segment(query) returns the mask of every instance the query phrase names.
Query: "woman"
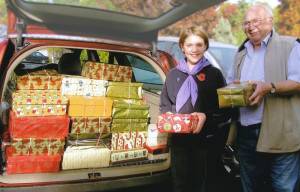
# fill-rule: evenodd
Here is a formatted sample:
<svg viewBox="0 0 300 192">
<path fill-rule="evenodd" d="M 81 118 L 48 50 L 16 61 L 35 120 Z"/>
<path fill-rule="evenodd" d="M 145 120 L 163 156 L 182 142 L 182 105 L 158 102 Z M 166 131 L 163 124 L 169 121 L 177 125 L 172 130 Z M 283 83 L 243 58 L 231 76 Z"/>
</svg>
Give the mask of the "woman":
<svg viewBox="0 0 300 192">
<path fill-rule="evenodd" d="M 186 58 L 180 61 L 177 67 L 173 69 L 168 73 L 161 95 L 160 109 L 161 113 L 171 112 L 173 113 L 190 114 L 192 113 L 197 114 L 200 120 L 196 129 L 190 134 L 171 134 L 169 142 L 171 149 L 171 158 L 173 186 L 175 192 L 188 191 L 188 192 L 195 191 L 217 191 L 216 186 L 218 186 L 217 167 L 221 165 L 221 156 L 227 136 L 228 130 L 220 126 L 229 120 L 229 113 L 218 108 L 218 99 L 216 89 L 225 86 L 225 82 L 224 78 L 219 70 L 211 65 L 208 60 L 204 57 L 204 52 L 209 48 L 208 36 L 198 27 L 193 27 L 182 30 L 179 40 L 179 44 Z"/>
</svg>

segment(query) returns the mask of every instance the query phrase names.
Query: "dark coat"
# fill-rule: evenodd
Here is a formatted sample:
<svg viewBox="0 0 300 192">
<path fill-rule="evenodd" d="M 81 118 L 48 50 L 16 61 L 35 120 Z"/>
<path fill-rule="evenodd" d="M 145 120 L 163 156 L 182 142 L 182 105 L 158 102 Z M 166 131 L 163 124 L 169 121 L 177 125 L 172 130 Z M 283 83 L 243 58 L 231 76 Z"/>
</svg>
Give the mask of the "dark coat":
<svg viewBox="0 0 300 192">
<path fill-rule="evenodd" d="M 229 109 L 219 109 L 218 102 L 217 89 L 225 86 L 226 84 L 225 80 L 220 70 L 210 65 L 201 70 L 201 71 L 194 76 L 195 81 L 197 82 L 198 88 L 198 98 L 196 102 L 194 108 L 191 103 L 191 99 L 188 100 L 180 110 L 179 113 L 184 114 L 188 114 L 194 112 L 202 112 L 206 114 L 207 119 L 205 123 L 203 128 L 199 134 L 172 134 L 171 136 L 170 145 L 176 145 L 194 147 L 204 146 L 203 143 L 210 143 L 209 140 L 213 140 L 216 134 L 222 129 L 221 125 L 228 121 L 231 115 Z M 180 71 L 176 67 L 168 73 L 161 95 L 160 112 L 163 113 L 170 111 L 171 112 L 176 113 L 175 102 L 176 104 L 176 97 L 179 90 L 185 80 L 189 75 Z"/>
</svg>

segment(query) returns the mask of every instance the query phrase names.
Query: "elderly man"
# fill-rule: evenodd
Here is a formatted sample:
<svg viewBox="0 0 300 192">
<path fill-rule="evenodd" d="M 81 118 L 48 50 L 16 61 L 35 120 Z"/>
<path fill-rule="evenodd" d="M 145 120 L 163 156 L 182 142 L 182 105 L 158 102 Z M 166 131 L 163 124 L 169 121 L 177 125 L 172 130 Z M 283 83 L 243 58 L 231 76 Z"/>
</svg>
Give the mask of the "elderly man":
<svg viewBox="0 0 300 192">
<path fill-rule="evenodd" d="M 299 173 L 300 158 L 299 154 L 300 146 L 300 42 L 296 38 L 278 35 L 273 28 L 273 19 L 272 10 L 267 6 L 263 4 L 256 4 L 248 9 L 244 17 L 243 28 L 247 38 L 239 49 L 235 59 L 235 66 L 229 79 L 237 81 L 252 81 L 256 86 L 255 91 L 249 99 L 251 103 L 251 107 L 244 107 L 239 110 L 240 114 L 237 138 L 238 150 L 238 154 L 240 159 L 242 184 L 244 192 L 255 192 L 265 190 L 261 188 L 265 182 L 269 183 L 272 191 L 281 192 L 293 192 L 295 188 Z"/>
</svg>

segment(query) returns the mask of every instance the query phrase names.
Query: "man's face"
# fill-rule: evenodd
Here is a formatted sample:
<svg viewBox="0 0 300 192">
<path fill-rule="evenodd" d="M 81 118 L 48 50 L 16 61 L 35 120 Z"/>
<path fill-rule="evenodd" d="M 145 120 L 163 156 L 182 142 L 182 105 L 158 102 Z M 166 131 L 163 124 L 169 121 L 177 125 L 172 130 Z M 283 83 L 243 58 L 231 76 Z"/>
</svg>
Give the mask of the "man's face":
<svg viewBox="0 0 300 192">
<path fill-rule="evenodd" d="M 272 17 L 268 16 L 268 15 L 265 10 L 259 7 L 252 7 L 246 14 L 243 24 L 244 31 L 246 35 L 249 39 L 254 45 L 260 45 L 260 44 L 267 35 L 272 29 Z"/>
</svg>

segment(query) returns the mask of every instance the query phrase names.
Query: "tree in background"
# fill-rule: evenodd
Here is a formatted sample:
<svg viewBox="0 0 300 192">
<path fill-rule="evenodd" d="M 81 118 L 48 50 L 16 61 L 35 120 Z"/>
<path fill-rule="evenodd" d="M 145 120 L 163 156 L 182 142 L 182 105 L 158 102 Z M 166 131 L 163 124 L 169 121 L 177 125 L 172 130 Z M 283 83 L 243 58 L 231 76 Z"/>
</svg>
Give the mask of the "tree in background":
<svg viewBox="0 0 300 192">
<path fill-rule="evenodd" d="M 244 16 L 244 15 L 250 4 L 245 1 L 246 0 L 241 0 L 236 4 L 228 3 L 226 2 L 220 5 L 220 10 L 219 8 L 220 13 L 224 18 L 228 20 L 231 26 L 231 31 L 234 38 L 234 40 L 230 43 L 238 45 L 242 43 L 245 39 L 246 37 L 243 31 L 242 24 Z"/>
<path fill-rule="evenodd" d="M 280 34 L 290 35 L 293 36 L 300 37 L 300 9 L 299 0 L 282 0 L 280 5 L 278 7 L 278 12 L 279 18 L 276 23 L 277 29 Z"/>
<path fill-rule="evenodd" d="M 209 37 L 212 37 L 214 33 L 213 30 L 217 25 L 218 23 L 218 18 L 219 20 L 216 10 L 217 6 L 214 6 L 209 8 L 202 11 L 199 11 L 175 23 L 160 31 L 159 35 L 179 36 L 181 30 L 186 27 L 195 26 L 201 26 L 206 33 L 208 33 Z"/>
<path fill-rule="evenodd" d="M 234 44 L 235 43 L 235 39 L 232 33 L 232 30 L 230 22 L 228 20 L 221 16 L 218 23 L 214 29 L 213 30 L 213 39 L 214 39 L 221 42 Z"/>
<path fill-rule="evenodd" d="M 0 25 L 3 24 L 5 24 L 6 26 L 7 22 L 7 15 L 6 6 L 4 0 L 0 0 L 0 11 L 1 9 L 0 14 Z"/>
</svg>

